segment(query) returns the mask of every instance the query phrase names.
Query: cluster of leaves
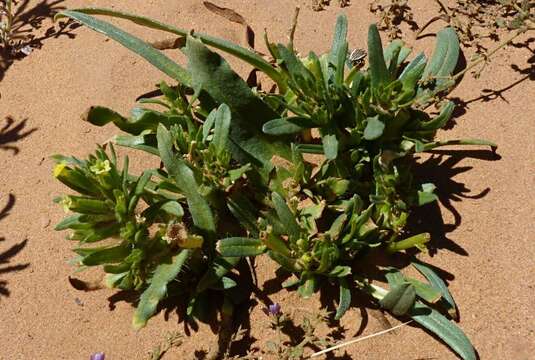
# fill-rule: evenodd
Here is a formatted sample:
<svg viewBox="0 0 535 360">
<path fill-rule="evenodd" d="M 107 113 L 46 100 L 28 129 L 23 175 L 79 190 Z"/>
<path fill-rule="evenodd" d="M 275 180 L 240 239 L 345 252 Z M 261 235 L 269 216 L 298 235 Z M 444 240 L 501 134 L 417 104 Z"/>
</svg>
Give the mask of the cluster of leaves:
<svg viewBox="0 0 535 360">
<path fill-rule="evenodd" d="M 430 234 L 411 234 L 405 226 L 413 208 L 436 200 L 433 183 L 420 184 L 413 178 L 414 154 L 451 144 L 495 145 L 483 140 L 435 141 L 435 133 L 448 122 L 455 106 L 450 102 L 443 103 L 439 115 L 432 117 L 424 110 L 455 83 L 452 77 L 459 55 L 459 40 L 450 27 L 438 32 L 436 49 L 429 62 L 423 52 L 407 62 L 411 49 L 398 39 L 383 49 L 377 26 L 371 24 L 368 35 L 369 68 L 352 67 L 348 60 L 347 21 L 344 15 L 338 18 L 331 50 L 319 56 L 312 52 L 301 59 L 291 44 L 276 44 L 264 39 L 274 61 L 267 61 L 257 53 L 209 35 L 186 31 L 143 17 L 105 9 L 64 10 L 59 16 L 68 16 L 128 47 L 179 83 L 175 86 L 160 83 L 161 98 L 140 101 L 161 106 L 161 112 L 138 106 L 128 118 L 104 107 L 91 107 L 85 119 L 97 126 L 113 123 L 127 134 L 116 136 L 113 142 L 157 156 L 164 168 L 147 170 L 140 176 L 129 174 L 127 163 L 119 171 L 113 147 L 111 157 L 102 149 L 85 161 L 57 155 L 56 177 L 81 195 L 63 197 L 58 201 L 75 214 L 58 225 L 58 230 L 73 229 L 71 239 L 79 241 L 79 263 L 84 266 L 103 265 L 110 286 L 143 291 L 134 318 L 134 327 L 143 326 L 164 297 L 177 295 L 187 302 L 187 316 L 203 320 L 210 309 L 207 301 L 212 291 L 222 291 L 222 317 L 231 316 L 233 305 L 244 298 L 239 285 L 252 281 L 236 269 L 245 257 L 267 254 L 282 268 L 295 276 L 283 286 L 296 289 L 307 299 L 327 282 L 339 285 L 341 295 L 335 318 L 340 319 L 350 306 L 352 295 L 357 289 L 376 297 L 382 307 L 399 316 L 408 315 L 439 336 L 465 359 L 475 359 L 474 349 L 462 331 L 430 305 L 440 303 L 454 316 L 456 308 L 445 284 L 430 267 L 413 259 L 413 264 L 429 280 L 425 283 L 402 275 L 397 268 L 383 268 L 390 285 L 389 291 L 371 283 L 364 273 L 355 273 L 351 265 L 373 250 L 390 254 L 414 248 L 424 249 Z M 91 15 L 113 16 L 186 38 L 182 50 L 189 61 L 185 69 L 145 42 Z M 250 86 L 208 45 L 238 57 L 266 75 L 277 85 L 277 92 L 263 92 Z M 94 248 L 86 245 L 112 237 L 113 244 Z"/>
<path fill-rule="evenodd" d="M 390 39 L 394 39 L 401 38 L 402 32 L 400 25 L 403 23 L 407 23 L 412 30 L 417 30 L 418 26 L 414 20 L 414 16 L 411 8 L 408 3 L 408 0 L 373 0 L 369 5 L 369 10 L 378 16 L 378 26 L 380 30 L 385 32 Z"/>
</svg>

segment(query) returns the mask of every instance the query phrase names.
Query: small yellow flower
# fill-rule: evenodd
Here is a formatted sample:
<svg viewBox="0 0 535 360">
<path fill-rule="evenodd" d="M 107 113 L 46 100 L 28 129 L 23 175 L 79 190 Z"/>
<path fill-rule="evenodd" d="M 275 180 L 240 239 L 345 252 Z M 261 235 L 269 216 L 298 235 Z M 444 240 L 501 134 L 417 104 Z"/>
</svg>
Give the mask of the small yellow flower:
<svg viewBox="0 0 535 360">
<path fill-rule="evenodd" d="M 97 160 L 94 165 L 90 166 L 90 170 L 97 175 L 108 173 L 111 169 L 110 165 L 109 160 L 103 160 L 105 161 Z"/>
</svg>

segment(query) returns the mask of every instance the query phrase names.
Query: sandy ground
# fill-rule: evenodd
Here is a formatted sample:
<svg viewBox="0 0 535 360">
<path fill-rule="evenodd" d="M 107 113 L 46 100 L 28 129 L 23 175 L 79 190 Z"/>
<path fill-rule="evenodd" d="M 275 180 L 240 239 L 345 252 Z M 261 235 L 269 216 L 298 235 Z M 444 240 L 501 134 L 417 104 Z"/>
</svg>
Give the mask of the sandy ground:
<svg viewBox="0 0 535 360">
<path fill-rule="evenodd" d="M 73 274 L 71 244 L 52 227 L 64 215 L 51 199 L 65 190 L 51 175 L 52 163 L 48 156 L 57 153 L 84 156 L 119 131 L 113 128 L 97 129 L 80 121 L 80 116 L 88 106 L 99 104 L 127 113 L 137 96 L 151 90 L 163 76 L 144 62 L 104 37 L 84 28 L 77 28 L 71 36 L 45 37 L 41 48 L 9 67 L 0 82 L 0 128 L 13 121 L 0 135 L 0 220 L 0 359 L 87 359 L 94 351 L 105 351 L 108 359 L 146 359 L 149 351 L 162 340 L 166 332 L 182 328 L 176 314 L 158 314 L 145 329 L 135 333 L 130 326 L 133 307 L 126 301 L 110 302 L 113 291 L 79 292 L 69 285 L 68 276 Z M 441 138 L 471 137 L 492 139 L 499 144 L 499 162 L 476 152 L 465 158 L 443 156 L 435 175 L 444 192 L 452 191 L 453 195 L 443 198 L 450 209 L 442 208 L 448 240 L 431 262 L 451 274 L 449 285 L 461 311 L 461 326 L 472 340 L 482 359 L 535 359 L 535 318 L 534 237 L 535 209 L 533 197 L 535 164 L 534 133 L 534 46 L 511 48 L 501 53 L 478 81 L 468 76 L 452 95 L 470 101 L 452 130 L 440 132 Z M 271 39 L 284 40 L 296 2 L 303 7 L 296 36 L 296 46 L 304 52 L 310 49 L 320 52 L 328 49 L 338 7 L 334 5 L 320 13 L 311 12 L 308 1 L 269 0 L 227 0 L 216 3 L 239 10 L 257 32 L 257 44 L 263 28 L 268 28 Z M 74 7 L 84 5 L 106 6 L 141 13 L 184 28 L 192 28 L 243 43 L 243 28 L 209 13 L 198 0 L 164 1 L 105 1 L 56 1 L 54 6 Z M 451 359 L 456 358 L 447 348 L 417 327 L 407 326 L 391 334 L 376 338 L 347 348 L 346 359 Z M 364 46 L 368 24 L 375 18 L 356 0 L 344 11 L 349 17 L 351 47 Z M 203 327 L 180 348 L 172 350 L 163 359 L 193 359 L 195 350 L 208 348 L 215 338 L 211 330 Z M 259 346 L 274 335 L 267 329 L 268 321 L 258 305 L 253 309 L 250 323 L 253 346 Z M 279 301 L 286 311 L 319 306 L 317 300 L 302 301 L 293 293 L 283 291 L 269 296 L 272 301 Z M 341 322 L 345 337 L 354 337 L 364 317 L 356 307 Z M 436 11 L 429 0 L 410 1 L 420 25 Z M 265 263 L 258 269 L 261 283 L 274 278 L 274 266 Z M 370 314 L 363 335 L 382 330 L 381 322 Z M 124 23 L 125 27 L 154 41 L 162 37 Z M 503 90 L 502 97 L 484 100 L 481 89 Z M 433 39 L 427 38 L 414 45 L 431 52 Z M 35 35 L 43 35 L 51 24 L 46 20 Z M 28 10 L 37 5 L 39 1 L 29 1 Z M 98 274 L 77 275 L 87 279 Z M 514 71 L 510 63 L 525 72 Z"/>
</svg>

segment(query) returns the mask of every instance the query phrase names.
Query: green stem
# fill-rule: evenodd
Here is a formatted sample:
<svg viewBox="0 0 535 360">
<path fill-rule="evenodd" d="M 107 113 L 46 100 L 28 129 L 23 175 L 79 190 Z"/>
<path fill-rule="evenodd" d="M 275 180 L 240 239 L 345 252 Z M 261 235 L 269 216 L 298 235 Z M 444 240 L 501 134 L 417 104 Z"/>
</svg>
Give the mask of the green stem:
<svg viewBox="0 0 535 360">
<path fill-rule="evenodd" d="M 422 233 L 397 242 L 393 242 L 388 245 L 386 249 L 388 253 L 393 253 L 408 249 L 415 247 L 418 247 L 426 243 L 430 240 L 430 233 Z"/>
</svg>

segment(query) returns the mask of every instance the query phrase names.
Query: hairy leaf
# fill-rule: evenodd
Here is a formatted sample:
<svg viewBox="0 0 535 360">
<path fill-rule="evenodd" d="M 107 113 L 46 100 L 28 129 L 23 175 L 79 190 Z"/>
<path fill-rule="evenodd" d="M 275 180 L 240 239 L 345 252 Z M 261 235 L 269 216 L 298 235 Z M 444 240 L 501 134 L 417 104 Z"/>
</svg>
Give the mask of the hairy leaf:
<svg viewBox="0 0 535 360">
<path fill-rule="evenodd" d="M 142 294 L 134 315 L 132 324 L 135 329 L 139 329 L 145 326 L 149 318 L 155 314 L 158 304 L 167 294 L 167 284 L 177 277 L 188 259 L 191 255 L 191 250 L 183 250 L 178 254 L 176 255 L 167 262 L 161 263 L 156 269 L 152 277 L 150 285 Z"/>
</svg>

